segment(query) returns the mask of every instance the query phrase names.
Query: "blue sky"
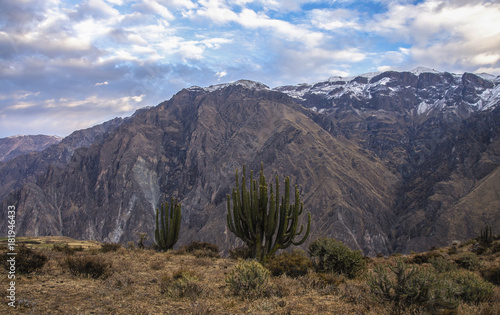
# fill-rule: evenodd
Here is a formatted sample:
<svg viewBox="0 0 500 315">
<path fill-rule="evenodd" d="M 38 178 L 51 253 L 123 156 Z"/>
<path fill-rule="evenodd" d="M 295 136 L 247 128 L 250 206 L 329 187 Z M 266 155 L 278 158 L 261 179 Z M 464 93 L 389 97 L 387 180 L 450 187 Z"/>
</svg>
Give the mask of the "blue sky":
<svg viewBox="0 0 500 315">
<path fill-rule="evenodd" d="M 325 80 L 331 76 L 349 76 L 369 72 L 389 70 L 409 70 L 417 66 L 458 73 L 467 72 L 484 72 L 500 75 L 500 3 L 495 1 L 437 0 L 383 0 L 369 1 L 333 0 L 327 1 L 305 0 L 91 0 L 80 1 L 68 0 L 0 0 L 0 137 L 21 134 L 52 134 L 64 136 L 75 130 L 85 128 L 118 116 L 128 116 L 138 108 L 158 104 L 182 89 L 194 85 L 205 86 L 242 79 L 256 80 L 272 87 Z"/>
</svg>

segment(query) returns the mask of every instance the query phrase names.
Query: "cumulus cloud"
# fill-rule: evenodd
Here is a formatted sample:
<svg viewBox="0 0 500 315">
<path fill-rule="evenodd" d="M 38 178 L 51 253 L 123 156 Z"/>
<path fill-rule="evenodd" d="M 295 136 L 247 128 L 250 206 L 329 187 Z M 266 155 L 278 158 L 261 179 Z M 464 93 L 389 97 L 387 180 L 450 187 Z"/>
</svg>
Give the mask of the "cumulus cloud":
<svg viewBox="0 0 500 315">
<path fill-rule="evenodd" d="M 388 12 L 379 15 L 368 25 L 373 31 L 391 40 L 404 42 L 411 46 L 409 50 L 411 61 L 416 64 L 429 64 L 444 69 L 450 68 L 469 71 L 490 65 L 500 65 L 500 56 L 498 52 L 500 45 L 500 3 L 488 1 L 480 1 L 476 2 L 464 1 L 433 0 L 414 5 L 404 5 L 398 4 L 390 6 Z"/>
</svg>

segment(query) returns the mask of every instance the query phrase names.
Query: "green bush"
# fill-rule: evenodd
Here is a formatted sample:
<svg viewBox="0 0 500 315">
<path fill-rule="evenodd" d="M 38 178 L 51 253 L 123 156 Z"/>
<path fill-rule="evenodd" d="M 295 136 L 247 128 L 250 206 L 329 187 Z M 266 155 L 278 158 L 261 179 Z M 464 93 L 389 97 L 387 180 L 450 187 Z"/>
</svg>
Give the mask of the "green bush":
<svg viewBox="0 0 500 315">
<path fill-rule="evenodd" d="M 15 272 L 21 274 L 28 274 L 40 269 L 44 266 L 48 259 L 45 255 L 37 252 L 29 248 L 24 246 L 17 247 L 16 255 L 7 255 L 7 253 L 4 253 L 1 258 L 2 263 L 5 269 L 9 271 L 12 266 L 8 260 L 14 258 L 15 260 Z"/>
<path fill-rule="evenodd" d="M 105 253 L 110 252 L 116 252 L 117 250 L 121 248 L 121 244 L 115 243 L 105 243 L 101 245 L 101 252 Z"/>
<path fill-rule="evenodd" d="M 386 266 L 378 265 L 374 268 L 374 272 L 367 277 L 367 282 L 370 288 L 371 293 L 376 300 L 382 303 L 387 303 L 392 304 L 394 310 L 406 310 L 412 307 L 417 307 L 429 310 L 435 310 L 441 308 L 448 309 L 452 309 L 458 306 L 454 301 L 448 289 L 443 281 L 438 278 L 432 268 L 422 267 L 409 267 L 400 259 L 398 259 L 395 266 Z"/>
<path fill-rule="evenodd" d="M 354 278 L 363 272 L 366 267 L 366 264 L 363 255 L 358 251 L 353 251 L 341 242 L 331 238 L 320 238 L 309 245 L 309 252 L 314 267 L 317 272 L 322 273 L 329 272 L 342 274 L 350 278 Z"/>
<path fill-rule="evenodd" d="M 226 282 L 234 295 L 240 296 L 243 298 L 258 298 L 265 295 L 269 290 L 270 286 L 269 284 L 270 272 L 259 263 L 255 261 L 246 261 L 240 260 L 234 269 L 226 276 Z"/>
<path fill-rule="evenodd" d="M 452 276 L 453 282 L 458 285 L 458 289 L 455 294 L 458 298 L 467 303 L 472 303 L 477 304 L 482 302 L 486 302 L 491 300 L 494 294 L 495 286 L 492 284 L 482 279 L 474 273 L 469 271 L 461 271 L 456 273 Z"/>
<path fill-rule="evenodd" d="M 453 262 L 446 259 L 442 257 L 439 257 L 435 258 L 431 258 L 429 261 L 437 272 L 439 273 L 443 273 L 451 271 L 457 268 L 456 264 Z"/>
<path fill-rule="evenodd" d="M 477 270 L 482 266 L 482 264 L 477 255 L 473 253 L 465 253 L 461 255 L 455 261 L 459 266 L 465 269 L 470 270 L 472 271 Z"/>
<path fill-rule="evenodd" d="M 84 256 L 77 256 L 67 257 L 65 261 L 65 265 L 69 270 L 72 275 L 82 277 L 95 279 L 108 276 L 111 267 L 111 263 L 107 262 L 101 256 L 89 255 Z"/>
<path fill-rule="evenodd" d="M 302 251 L 298 250 L 293 250 L 291 253 L 283 252 L 275 256 L 268 260 L 265 266 L 271 271 L 272 276 L 279 276 L 285 274 L 290 277 L 294 278 L 305 275 L 307 274 L 310 268 L 312 268 L 312 264 L 308 257 Z"/>
<path fill-rule="evenodd" d="M 167 274 L 163 276 L 160 281 L 160 292 L 167 295 L 172 298 L 185 298 L 195 299 L 201 296 L 205 291 L 203 287 L 199 282 L 197 275 L 193 272 L 185 269 L 180 269 L 171 276 Z"/>
</svg>

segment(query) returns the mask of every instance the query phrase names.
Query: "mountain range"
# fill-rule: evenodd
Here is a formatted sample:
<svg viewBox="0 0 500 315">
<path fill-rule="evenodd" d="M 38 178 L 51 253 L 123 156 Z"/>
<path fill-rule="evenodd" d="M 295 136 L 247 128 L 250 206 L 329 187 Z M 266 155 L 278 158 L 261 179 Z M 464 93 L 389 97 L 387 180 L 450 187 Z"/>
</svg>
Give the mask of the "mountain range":
<svg viewBox="0 0 500 315">
<path fill-rule="evenodd" d="M 235 170 L 243 168 L 258 170 L 263 161 L 267 178 L 290 176 L 293 185 L 298 185 L 305 209 L 313 214 L 309 242 L 320 236 L 334 237 L 367 254 L 419 251 L 475 237 L 487 224 L 500 231 L 500 77 L 483 74 L 456 74 L 417 67 L 413 71 L 372 73 L 349 78 L 332 77 L 322 82 L 270 88 L 261 83 L 245 80 L 207 87 L 193 87 L 181 90 L 169 100 L 156 106 L 139 110 L 133 116 L 123 119 L 119 118 L 85 130 L 78 131 L 39 152 L 24 153 L 0 164 L 0 198 L 3 210 L 14 204 L 18 210 L 16 227 L 18 235 L 59 235 L 110 242 L 136 241 L 138 233 L 145 232 L 153 239 L 155 208 L 172 195 L 181 200 L 183 212 L 179 245 L 199 240 L 215 243 L 225 250 L 242 244 L 226 228 L 226 196 L 234 185 Z M 0 226 L 0 232 L 5 235 L 7 226 Z M 0 212 L 0 217 L 4 223 L 6 212 Z"/>
</svg>

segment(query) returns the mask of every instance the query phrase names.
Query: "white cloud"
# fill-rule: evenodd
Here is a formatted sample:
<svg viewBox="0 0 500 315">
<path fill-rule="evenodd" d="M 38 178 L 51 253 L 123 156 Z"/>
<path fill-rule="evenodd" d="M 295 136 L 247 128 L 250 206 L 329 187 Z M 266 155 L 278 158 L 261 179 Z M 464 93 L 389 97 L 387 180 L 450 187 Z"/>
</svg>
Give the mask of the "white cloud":
<svg viewBox="0 0 500 315">
<path fill-rule="evenodd" d="M 392 5 L 387 13 L 378 16 L 369 24 L 368 28 L 394 41 L 404 41 L 410 45 L 409 52 L 414 63 L 430 64 L 436 67 L 447 69 L 457 67 L 472 70 L 478 67 L 496 64 L 500 61 L 498 53 L 500 46 L 500 3 L 494 3 L 486 1 L 471 2 L 467 1 L 430 0 L 417 5 Z"/>
<path fill-rule="evenodd" d="M 358 30 L 362 27 L 359 24 L 359 14 L 355 11 L 344 9 L 337 9 L 333 10 L 329 9 L 315 9 L 310 12 L 311 24 L 321 29 L 332 31 L 331 30 L 345 29 L 347 28 L 351 30 Z"/>
</svg>

